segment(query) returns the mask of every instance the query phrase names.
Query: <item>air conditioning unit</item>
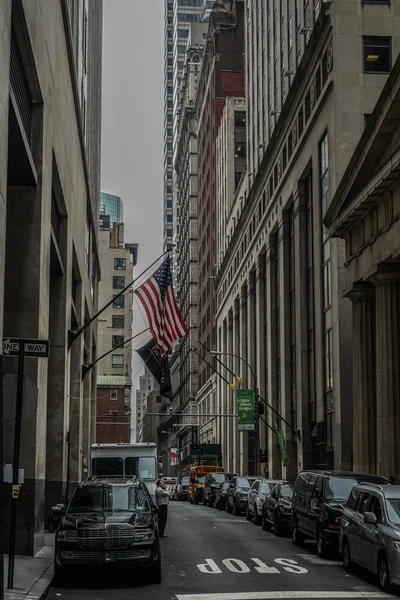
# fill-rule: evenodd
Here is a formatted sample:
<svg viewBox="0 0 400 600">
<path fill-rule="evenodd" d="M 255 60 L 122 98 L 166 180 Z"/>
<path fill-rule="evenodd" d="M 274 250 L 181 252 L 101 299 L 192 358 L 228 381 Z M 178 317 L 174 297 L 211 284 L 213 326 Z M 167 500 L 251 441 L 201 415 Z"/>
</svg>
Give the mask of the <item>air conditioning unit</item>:
<svg viewBox="0 0 400 600">
<path fill-rule="evenodd" d="M 110 410 L 110 415 L 114 416 L 117 415 L 118 415 L 118 411 L 116 410 Z"/>
</svg>

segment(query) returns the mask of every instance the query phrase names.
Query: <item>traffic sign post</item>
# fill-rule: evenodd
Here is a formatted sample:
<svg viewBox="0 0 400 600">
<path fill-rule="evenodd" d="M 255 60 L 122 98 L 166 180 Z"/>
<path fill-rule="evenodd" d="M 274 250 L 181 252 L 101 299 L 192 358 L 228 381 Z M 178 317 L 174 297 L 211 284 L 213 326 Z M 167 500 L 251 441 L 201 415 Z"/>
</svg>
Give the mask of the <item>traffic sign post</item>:
<svg viewBox="0 0 400 600">
<path fill-rule="evenodd" d="M 10 529 L 9 548 L 8 581 L 8 589 L 12 589 L 14 581 L 15 552 L 17 517 L 17 507 L 20 488 L 19 481 L 19 464 L 23 395 L 25 356 L 32 357 L 41 357 L 46 358 L 49 354 L 49 340 L 44 340 L 17 338 L 6 338 L 3 342 L 3 354 L 7 357 L 18 357 L 17 384 L 15 426 L 13 462 L 12 494 L 11 501 Z"/>
<path fill-rule="evenodd" d="M 4 458 L 3 453 L 3 441 L 4 439 L 3 434 L 4 430 L 3 423 L 3 357 L 0 353 L 0 493 L 2 497 L 4 484 L 3 473 Z M 4 600 L 4 553 L 3 536 L 0 536 L 0 600 Z M 0 509 L 0 531 L 3 531 L 3 511 Z"/>
</svg>

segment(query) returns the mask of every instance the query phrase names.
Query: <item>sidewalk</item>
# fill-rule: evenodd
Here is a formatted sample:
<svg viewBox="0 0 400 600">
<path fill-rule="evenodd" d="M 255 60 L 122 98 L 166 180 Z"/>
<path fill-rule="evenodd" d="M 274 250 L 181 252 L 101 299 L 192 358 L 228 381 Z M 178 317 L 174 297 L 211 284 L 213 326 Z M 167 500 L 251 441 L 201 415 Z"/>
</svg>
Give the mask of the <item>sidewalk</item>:
<svg viewBox="0 0 400 600">
<path fill-rule="evenodd" d="M 35 557 L 27 556 L 15 556 L 14 587 L 12 590 L 5 589 L 5 600 L 39 600 L 44 597 L 52 581 L 53 573 L 54 534 L 45 533 L 45 545 Z M 7 585 L 8 565 L 8 558 L 6 555 L 5 560 L 5 585 Z"/>
</svg>

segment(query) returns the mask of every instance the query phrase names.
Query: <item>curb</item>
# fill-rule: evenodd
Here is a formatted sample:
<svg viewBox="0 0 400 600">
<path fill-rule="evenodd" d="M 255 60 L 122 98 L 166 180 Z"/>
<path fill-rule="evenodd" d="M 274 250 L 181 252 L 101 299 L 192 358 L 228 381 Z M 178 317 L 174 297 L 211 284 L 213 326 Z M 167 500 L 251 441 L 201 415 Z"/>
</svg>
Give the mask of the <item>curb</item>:
<svg viewBox="0 0 400 600">
<path fill-rule="evenodd" d="M 42 600 L 46 597 L 52 582 L 53 576 L 54 575 L 53 562 L 51 562 L 41 577 L 36 581 L 27 594 L 20 592 L 14 590 L 10 591 L 5 590 L 5 600 Z"/>
</svg>

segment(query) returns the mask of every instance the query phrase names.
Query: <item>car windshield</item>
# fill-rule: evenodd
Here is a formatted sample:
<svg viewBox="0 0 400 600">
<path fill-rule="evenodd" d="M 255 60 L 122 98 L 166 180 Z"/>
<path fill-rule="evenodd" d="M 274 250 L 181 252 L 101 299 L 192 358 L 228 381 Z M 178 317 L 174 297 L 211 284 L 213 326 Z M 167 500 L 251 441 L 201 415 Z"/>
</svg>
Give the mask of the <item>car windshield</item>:
<svg viewBox="0 0 400 600">
<path fill-rule="evenodd" d="M 145 512 L 150 510 L 150 508 L 146 494 L 142 489 L 132 486 L 103 486 L 101 487 L 84 487 L 76 490 L 71 500 L 68 510 L 69 513 L 98 512 L 108 511 L 109 512 Z"/>
<path fill-rule="evenodd" d="M 205 477 L 206 476 L 198 476 L 197 481 L 200 484 L 204 483 Z"/>
<path fill-rule="evenodd" d="M 326 482 L 326 500 L 347 501 L 350 493 L 353 487 L 357 485 L 357 480 L 347 477 L 329 477 Z"/>
<path fill-rule="evenodd" d="M 143 480 L 156 480 L 156 459 L 153 457 L 129 457 L 125 459 L 125 475 L 128 477 L 135 476 Z"/>
<path fill-rule="evenodd" d="M 293 495 L 293 485 L 283 485 L 281 488 L 280 492 L 282 497 L 287 499 L 291 499 Z"/>
<path fill-rule="evenodd" d="M 182 480 L 182 485 L 186 485 L 189 484 L 189 477 L 183 477 Z"/>
<path fill-rule="evenodd" d="M 392 524 L 396 525 L 400 525 L 400 499 L 394 498 L 388 498 L 390 499 L 386 499 L 386 504 L 388 515 L 389 520 Z"/>
<path fill-rule="evenodd" d="M 222 473 L 217 473 L 219 474 L 214 474 L 212 478 L 212 482 L 215 483 L 223 483 L 225 480 L 225 475 Z"/>
<path fill-rule="evenodd" d="M 263 494 L 269 494 L 272 489 L 276 484 L 274 483 L 262 483 L 260 487 L 260 493 Z"/>
<path fill-rule="evenodd" d="M 237 487 L 244 490 L 245 489 L 250 489 L 250 484 L 248 480 L 244 478 L 239 478 L 236 483 L 237 483 Z"/>
</svg>

